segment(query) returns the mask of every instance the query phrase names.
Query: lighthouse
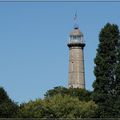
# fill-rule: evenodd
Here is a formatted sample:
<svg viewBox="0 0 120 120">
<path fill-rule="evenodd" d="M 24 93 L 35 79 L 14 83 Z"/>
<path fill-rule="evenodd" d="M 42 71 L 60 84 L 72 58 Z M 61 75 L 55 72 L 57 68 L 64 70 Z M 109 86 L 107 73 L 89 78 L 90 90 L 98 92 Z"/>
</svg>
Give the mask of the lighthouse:
<svg viewBox="0 0 120 120">
<path fill-rule="evenodd" d="M 85 44 L 83 38 L 83 34 L 80 30 L 78 26 L 79 25 L 75 25 L 72 31 L 69 36 L 69 40 L 67 45 L 69 48 L 69 71 L 68 75 L 69 75 L 68 81 L 68 85 L 69 89 L 70 87 L 75 88 L 80 88 L 85 89 L 85 75 L 84 60 L 84 50 Z"/>
</svg>

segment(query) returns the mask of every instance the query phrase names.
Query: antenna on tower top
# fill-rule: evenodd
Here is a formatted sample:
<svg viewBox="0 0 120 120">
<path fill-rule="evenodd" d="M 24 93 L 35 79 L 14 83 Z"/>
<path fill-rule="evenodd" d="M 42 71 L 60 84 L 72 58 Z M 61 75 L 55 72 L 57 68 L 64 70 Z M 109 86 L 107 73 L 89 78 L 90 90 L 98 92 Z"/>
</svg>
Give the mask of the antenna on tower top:
<svg viewBox="0 0 120 120">
<path fill-rule="evenodd" d="M 77 23 L 77 12 L 76 10 L 74 17 L 74 28 L 76 29 L 80 28 L 79 27 Z"/>
</svg>

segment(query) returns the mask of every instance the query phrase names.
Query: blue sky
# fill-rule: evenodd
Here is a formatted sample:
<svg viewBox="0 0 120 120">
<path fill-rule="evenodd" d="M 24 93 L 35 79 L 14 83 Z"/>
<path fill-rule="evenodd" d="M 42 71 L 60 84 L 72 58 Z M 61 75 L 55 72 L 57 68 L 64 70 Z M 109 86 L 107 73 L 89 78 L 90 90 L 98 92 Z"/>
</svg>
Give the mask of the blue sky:
<svg viewBox="0 0 120 120">
<path fill-rule="evenodd" d="M 93 61 L 95 57 L 98 44 L 98 37 L 100 30 L 107 22 L 114 23 L 120 26 L 120 2 L 0 2 L 0 64 L 0 86 L 3 86 L 13 100 L 20 103 L 22 102 L 26 102 L 30 100 L 34 100 L 39 97 L 42 98 L 47 90 L 51 89 L 56 86 L 62 86 L 67 87 L 68 77 L 68 65 L 69 51 L 67 45 L 68 40 L 70 32 L 73 28 L 74 23 L 73 18 L 76 10 L 77 11 L 79 28 L 83 32 L 86 45 L 84 50 L 85 58 L 85 69 L 86 87 L 88 90 L 92 90 L 92 84 L 95 79 L 93 72 L 94 68 L 94 63 Z"/>
</svg>

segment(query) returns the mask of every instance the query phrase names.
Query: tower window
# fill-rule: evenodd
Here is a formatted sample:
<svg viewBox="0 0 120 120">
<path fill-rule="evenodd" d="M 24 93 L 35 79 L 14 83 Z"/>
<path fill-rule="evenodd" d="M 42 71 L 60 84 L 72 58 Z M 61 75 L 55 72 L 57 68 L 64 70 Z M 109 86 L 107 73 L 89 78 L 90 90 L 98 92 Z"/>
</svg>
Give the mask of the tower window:
<svg viewBox="0 0 120 120">
<path fill-rule="evenodd" d="M 72 61 L 72 73 L 74 70 L 74 63 Z"/>
</svg>

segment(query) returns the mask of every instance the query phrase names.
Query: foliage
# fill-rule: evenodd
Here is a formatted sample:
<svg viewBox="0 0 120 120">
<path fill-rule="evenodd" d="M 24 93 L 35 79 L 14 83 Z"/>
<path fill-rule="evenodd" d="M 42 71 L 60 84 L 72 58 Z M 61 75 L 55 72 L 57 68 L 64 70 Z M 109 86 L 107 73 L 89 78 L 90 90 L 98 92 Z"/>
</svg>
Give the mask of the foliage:
<svg viewBox="0 0 120 120">
<path fill-rule="evenodd" d="M 97 105 L 92 101 L 86 102 L 79 101 L 79 99 L 71 97 L 67 95 L 61 96 L 63 95 L 57 94 L 59 95 L 53 95 L 55 96 L 45 98 L 44 100 L 38 99 L 35 101 L 30 101 L 29 103 L 25 104 L 24 103 L 21 107 L 20 113 L 21 111 L 21 117 L 25 117 L 44 118 L 73 118 L 90 117 L 95 117 L 95 113 L 97 109 Z"/>
<path fill-rule="evenodd" d="M 0 88 L 0 118 L 6 117 L 5 118 L 11 117 L 15 117 L 15 116 L 17 113 L 18 109 L 18 105 L 11 100 L 8 96 L 5 90 L 1 87 Z"/>
<path fill-rule="evenodd" d="M 2 103 L 6 101 L 9 101 L 9 98 L 5 90 L 1 87 L 0 88 L 0 103 Z"/>
<path fill-rule="evenodd" d="M 97 109 L 97 105 L 92 101 L 87 102 L 79 101 L 79 99 L 78 98 L 74 98 L 70 96 L 67 95 L 63 96 L 58 94 L 58 95 L 55 96 L 50 98 L 46 98 L 45 101 L 46 104 L 44 104 L 48 106 L 46 106 L 49 110 L 47 111 L 52 111 L 48 114 L 48 118 L 50 115 L 50 117 L 59 118 L 80 118 L 87 117 L 85 118 L 90 117 L 95 117 L 95 112 Z"/>
<path fill-rule="evenodd" d="M 99 35 L 99 42 L 100 42 L 98 47 L 96 57 L 94 61 L 96 65 L 94 69 L 94 73 L 96 77 L 96 79 L 93 84 L 94 91 L 93 94 L 93 99 L 99 106 L 99 112 L 98 117 L 115 117 L 117 112 L 115 107 L 114 106 L 115 101 L 119 99 L 118 98 L 120 95 L 120 58 L 117 57 L 120 56 L 120 45 L 119 47 L 120 38 L 118 26 L 114 24 L 107 23 L 101 31 Z"/>
<path fill-rule="evenodd" d="M 81 101 L 87 101 L 91 100 L 91 96 L 92 92 L 89 91 L 84 89 L 76 88 L 67 88 L 59 86 L 58 87 L 54 87 L 54 89 L 48 90 L 45 95 L 45 97 L 51 97 L 55 95 L 60 94 L 63 96 L 66 95 L 68 95 L 72 97 L 76 97 Z"/>
<path fill-rule="evenodd" d="M 44 114 L 45 109 L 44 111 L 43 101 L 40 99 L 38 99 L 34 101 L 29 101 L 28 103 L 24 103 L 20 105 L 19 114 L 18 112 L 18 117 L 23 118 L 39 118 L 37 117 L 43 118 L 45 113 Z"/>
<path fill-rule="evenodd" d="M 47 91 L 44 96 L 47 97 L 51 97 L 55 95 L 59 94 L 63 95 L 68 94 L 68 89 L 64 87 L 60 86 L 56 86 L 58 87 L 54 87 L 54 88 Z"/>
</svg>

